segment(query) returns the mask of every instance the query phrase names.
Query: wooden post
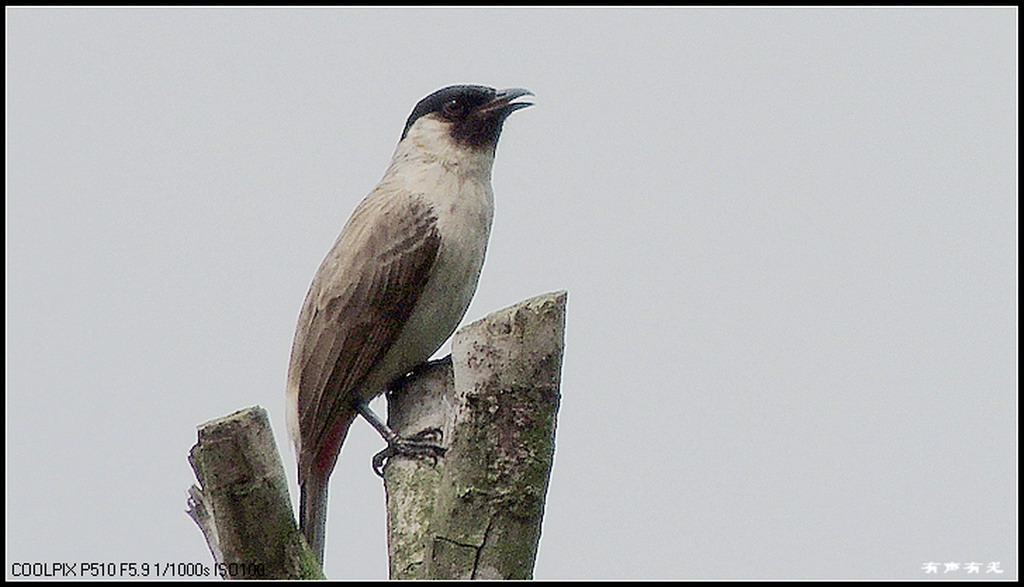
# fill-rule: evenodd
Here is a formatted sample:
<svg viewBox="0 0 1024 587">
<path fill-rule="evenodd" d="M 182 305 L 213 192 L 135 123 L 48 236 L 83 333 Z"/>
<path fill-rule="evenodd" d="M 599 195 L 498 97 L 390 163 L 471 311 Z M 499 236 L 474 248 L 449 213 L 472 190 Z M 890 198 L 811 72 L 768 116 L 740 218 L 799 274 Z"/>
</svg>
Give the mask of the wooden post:
<svg viewBox="0 0 1024 587">
<path fill-rule="evenodd" d="M 296 525 L 289 497 L 287 481 L 265 410 L 257 406 L 199 425 L 197 443 L 190 451 L 189 460 L 202 488 L 193 485 L 189 491 L 188 513 L 198 525 L 206 538 L 215 562 L 214 573 L 229 579 L 299 579 L 322 578 L 322 572 L 314 554 L 309 550 Z"/>
<path fill-rule="evenodd" d="M 562 291 L 538 296 L 492 314 L 455 332 L 451 358 L 429 364 L 406 379 L 399 389 L 389 395 L 389 423 L 399 434 L 410 435 L 428 428 L 441 428 L 448 454 L 437 463 L 416 459 L 394 458 L 385 467 L 391 578 L 526 579 L 532 577 L 553 454 L 564 331 L 566 293 Z M 201 425 L 189 459 L 201 485 L 190 488 L 187 512 L 202 530 L 215 561 L 214 573 L 232 579 L 323 579 L 322 569 L 297 528 L 283 469 L 266 412 L 258 405 Z"/>
<path fill-rule="evenodd" d="M 430 427 L 442 428 L 447 454 L 436 465 L 428 460 L 395 458 L 385 468 L 391 579 L 532 579 L 553 455 L 564 332 L 566 292 L 541 295 L 494 313 L 457 331 L 452 342 L 452 361 L 432 364 L 389 395 L 389 423 L 399 434 L 410 435 Z"/>
</svg>

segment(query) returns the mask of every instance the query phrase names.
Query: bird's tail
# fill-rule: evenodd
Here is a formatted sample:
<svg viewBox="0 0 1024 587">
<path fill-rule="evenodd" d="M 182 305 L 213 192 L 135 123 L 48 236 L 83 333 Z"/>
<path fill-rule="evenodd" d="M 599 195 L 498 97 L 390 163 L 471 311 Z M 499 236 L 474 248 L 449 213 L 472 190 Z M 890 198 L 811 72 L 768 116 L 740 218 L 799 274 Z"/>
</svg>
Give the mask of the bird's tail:
<svg viewBox="0 0 1024 587">
<path fill-rule="evenodd" d="M 300 491 L 299 520 L 300 529 L 312 551 L 317 555 L 322 567 L 324 558 L 328 497 L 328 484 L 341 448 L 356 414 L 355 409 L 340 414 L 324 442 L 316 452 L 311 453 L 312 461 L 306 462 L 300 455 L 299 478 Z"/>
<path fill-rule="evenodd" d="M 321 565 L 323 564 L 328 496 L 328 485 L 329 475 L 309 474 L 300 485 L 300 513 L 299 517 L 300 529 L 312 551 L 316 554 Z"/>
</svg>

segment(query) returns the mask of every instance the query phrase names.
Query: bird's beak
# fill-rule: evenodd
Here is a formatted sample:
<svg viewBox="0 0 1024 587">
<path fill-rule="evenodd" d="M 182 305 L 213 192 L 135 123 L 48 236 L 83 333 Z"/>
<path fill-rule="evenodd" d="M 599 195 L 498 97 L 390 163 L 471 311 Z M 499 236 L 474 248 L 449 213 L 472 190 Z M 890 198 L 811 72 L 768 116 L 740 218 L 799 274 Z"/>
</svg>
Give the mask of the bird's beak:
<svg viewBox="0 0 1024 587">
<path fill-rule="evenodd" d="M 505 116 L 517 110 L 534 105 L 532 102 L 513 102 L 513 100 L 525 95 L 535 95 L 528 90 L 521 88 L 509 88 L 498 91 L 492 100 L 479 107 L 478 112 L 481 113 L 499 112 L 501 115 Z"/>
</svg>

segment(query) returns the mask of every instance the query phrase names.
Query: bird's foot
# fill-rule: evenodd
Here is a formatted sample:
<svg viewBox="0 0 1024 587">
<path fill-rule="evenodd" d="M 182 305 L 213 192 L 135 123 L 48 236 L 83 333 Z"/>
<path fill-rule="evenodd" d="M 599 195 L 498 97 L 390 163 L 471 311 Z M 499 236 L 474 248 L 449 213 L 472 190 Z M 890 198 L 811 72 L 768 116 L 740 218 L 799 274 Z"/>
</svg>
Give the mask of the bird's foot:
<svg viewBox="0 0 1024 587">
<path fill-rule="evenodd" d="M 447 449 L 437 444 L 443 439 L 443 431 L 438 428 L 429 428 L 414 435 L 406 437 L 397 437 L 389 443 L 388 447 L 376 454 L 372 460 L 373 469 L 376 474 L 383 478 L 382 468 L 388 460 L 396 456 L 431 458 L 435 467 L 439 458 L 444 456 Z"/>
</svg>

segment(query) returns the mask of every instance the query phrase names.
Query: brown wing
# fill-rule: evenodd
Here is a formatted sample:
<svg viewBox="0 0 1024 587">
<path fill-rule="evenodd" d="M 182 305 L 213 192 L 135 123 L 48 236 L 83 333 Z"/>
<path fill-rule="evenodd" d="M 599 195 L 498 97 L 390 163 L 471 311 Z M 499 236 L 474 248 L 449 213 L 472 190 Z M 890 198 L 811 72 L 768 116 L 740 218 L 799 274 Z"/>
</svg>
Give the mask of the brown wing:
<svg viewBox="0 0 1024 587">
<path fill-rule="evenodd" d="M 298 324 L 289 371 L 290 385 L 297 385 L 298 431 L 302 448 L 300 455 L 300 471 L 307 470 L 322 451 L 338 418 L 351 416 L 357 392 L 375 364 L 379 362 L 394 342 L 423 290 L 438 252 L 440 239 L 432 209 L 418 195 L 377 190 L 366 198 L 357 208 L 318 270 L 308 293 Z"/>
</svg>

